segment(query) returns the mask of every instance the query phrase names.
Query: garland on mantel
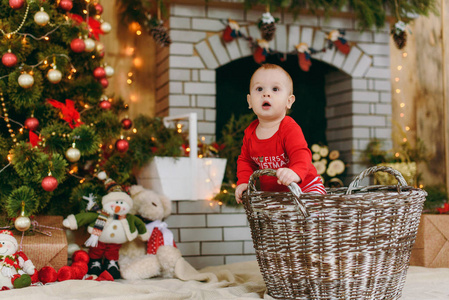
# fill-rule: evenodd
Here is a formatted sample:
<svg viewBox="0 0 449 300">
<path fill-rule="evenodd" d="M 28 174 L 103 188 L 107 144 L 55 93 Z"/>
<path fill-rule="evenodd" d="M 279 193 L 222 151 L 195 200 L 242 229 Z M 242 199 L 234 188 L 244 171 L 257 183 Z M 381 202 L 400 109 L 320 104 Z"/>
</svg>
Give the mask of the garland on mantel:
<svg viewBox="0 0 449 300">
<path fill-rule="evenodd" d="M 321 11 L 328 17 L 331 13 L 342 12 L 353 12 L 358 23 L 359 30 L 367 30 L 373 27 L 380 28 L 384 27 L 387 15 L 395 17 L 397 21 L 409 19 L 413 15 L 423 15 L 427 16 L 429 12 L 433 12 L 437 13 L 436 0 L 335 0 L 331 1 L 319 0 L 243 0 L 245 9 L 249 9 L 257 5 L 269 6 L 270 11 L 274 11 L 278 9 L 283 9 L 294 14 L 296 16 L 301 12 L 308 10 L 314 13 Z"/>
<path fill-rule="evenodd" d="M 383 28 L 387 19 L 387 15 L 395 18 L 396 22 L 392 25 L 391 33 L 396 44 L 399 49 L 405 47 L 407 36 L 406 31 L 407 23 L 411 16 L 423 15 L 427 16 L 431 12 L 438 13 L 436 0 L 335 0 L 331 1 L 319 0 L 242 0 L 243 7 L 248 10 L 261 5 L 265 6 L 267 11 L 285 10 L 291 13 L 296 17 L 302 12 L 309 11 L 314 14 L 322 13 L 325 17 L 329 17 L 333 13 L 344 12 L 353 13 L 358 24 L 358 29 L 362 31 L 374 28 Z M 151 34 L 157 43 L 165 48 L 172 43 L 168 33 L 167 28 L 163 25 L 163 21 L 161 15 L 165 15 L 165 7 L 164 0 L 118 0 L 119 14 L 123 22 L 128 25 L 134 22 L 138 23 L 144 30 Z M 204 0 L 204 5 L 219 2 L 232 2 L 224 0 Z M 198 0 L 198 3 L 203 2 Z"/>
</svg>

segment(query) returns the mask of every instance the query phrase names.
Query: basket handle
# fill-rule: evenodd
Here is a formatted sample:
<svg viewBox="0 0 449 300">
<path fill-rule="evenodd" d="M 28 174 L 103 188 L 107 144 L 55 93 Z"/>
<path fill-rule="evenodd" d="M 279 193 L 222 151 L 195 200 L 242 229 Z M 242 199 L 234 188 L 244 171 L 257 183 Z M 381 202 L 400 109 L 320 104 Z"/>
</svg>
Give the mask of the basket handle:
<svg viewBox="0 0 449 300">
<path fill-rule="evenodd" d="M 257 191 L 256 186 L 255 188 L 255 183 L 259 177 L 264 175 L 277 177 L 276 176 L 276 170 L 272 169 L 260 169 L 262 170 L 257 170 L 251 175 L 248 183 L 248 187 L 247 191 L 248 197 L 250 200 L 250 195 L 252 191 Z M 295 196 L 294 199 L 299 212 L 306 218 L 310 216 L 310 215 L 301 199 L 300 200 L 300 196 L 302 193 L 301 188 L 294 182 L 292 182 L 288 187 L 294 196 Z"/>
<path fill-rule="evenodd" d="M 356 177 L 354 179 L 350 184 L 347 190 L 346 194 L 351 194 L 353 190 L 354 189 L 358 187 L 361 180 L 366 177 L 380 171 L 382 172 L 386 172 L 392 175 L 397 179 L 398 183 L 398 192 L 400 186 L 406 186 L 408 185 L 402 174 L 398 171 L 397 170 L 390 167 L 384 166 L 375 166 L 367 169 L 362 172 Z"/>
</svg>

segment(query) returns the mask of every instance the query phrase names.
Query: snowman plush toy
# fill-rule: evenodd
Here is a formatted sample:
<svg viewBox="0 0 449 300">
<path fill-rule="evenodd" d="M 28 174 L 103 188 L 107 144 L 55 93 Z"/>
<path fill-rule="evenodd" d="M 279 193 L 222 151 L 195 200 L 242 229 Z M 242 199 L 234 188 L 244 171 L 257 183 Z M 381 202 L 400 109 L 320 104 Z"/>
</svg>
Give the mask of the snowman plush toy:
<svg viewBox="0 0 449 300">
<path fill-rule="evenodd" d="M 90 247 L 88 252 L 89 256 L 88 274 L 98 276 L 105 271 L 109 272 L 115 280 L 121 278 L 118 262 L 119 256 L 119 249 L 123 243 L 134 240 L 138 235 L 142 241 L 147 241 L 149 237 L 145 224 L 141 219 L 129 213 L 133 205 L 132 198 L 117 184 L 102 172 L 97 176 L 105 182 L 106 188 L 108 193 L 102 197 L 102 210 L 95 212 L 84 212 L 74 215 L 70 215 L 63 221 L 63 225 L 71 230 L 75 230 L 84 225 L 88 225 L 88 231 L 91 235 L 85 243 L 86 246 Z"/>
<path fill-rule="evenodd" d="M 20 288 L 30 286 L 32 282 L 31 275 L 34 275 L 36 271 L 33 264 L 22 251 L 18 251 L 18 243 L 10 230 L 0 230 L 0 288 L 3 289 Z"/>
</svg>

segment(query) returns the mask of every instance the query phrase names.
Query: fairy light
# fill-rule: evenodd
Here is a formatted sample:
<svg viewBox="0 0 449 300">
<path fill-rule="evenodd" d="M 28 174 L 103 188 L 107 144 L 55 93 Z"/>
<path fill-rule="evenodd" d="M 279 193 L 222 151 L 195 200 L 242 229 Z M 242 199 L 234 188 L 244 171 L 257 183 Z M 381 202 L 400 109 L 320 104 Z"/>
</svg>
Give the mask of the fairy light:
<svg viewBox="0 0 449 300">
<path fill-rule="evenodd" d="M 129 56 L 132 56 L 134 54 L 135 48 L 133 47 L 128 47 L 125 49 L 125 53 Z"/>
<path fill-rule="evenodd" d="M 137 133 L 137 129 L 135 128 L 134 127 L 132 131 L 135 135 Z"/>
<path fill-rule="evenodd" d="M 135 57 L 133 60 L 133 65 L 137 68 L 141 68 L 143 65 L 143 60 L 139 57 Z"/>
</svg>

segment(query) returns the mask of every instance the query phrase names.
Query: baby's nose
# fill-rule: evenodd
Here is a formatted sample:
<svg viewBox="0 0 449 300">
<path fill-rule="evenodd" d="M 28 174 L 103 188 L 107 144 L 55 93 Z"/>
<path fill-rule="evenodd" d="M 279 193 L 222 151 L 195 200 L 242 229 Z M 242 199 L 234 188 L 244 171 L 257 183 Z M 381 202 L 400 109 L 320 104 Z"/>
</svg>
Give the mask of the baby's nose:
<svg viewBox="0 0 449 300">
<path fill-rule="evenodd" d="M 269 97 L 272 96 L 268 93 L 264 93 L 263 97 L 264 96 L 265 97 Z"/>
</svg>

